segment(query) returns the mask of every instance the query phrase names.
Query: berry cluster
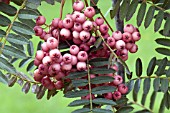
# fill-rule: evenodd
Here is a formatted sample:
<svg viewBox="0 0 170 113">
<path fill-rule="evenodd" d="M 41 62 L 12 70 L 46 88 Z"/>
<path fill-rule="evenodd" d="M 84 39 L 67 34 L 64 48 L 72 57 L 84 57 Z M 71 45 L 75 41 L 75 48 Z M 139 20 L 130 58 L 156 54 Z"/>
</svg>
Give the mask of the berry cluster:
<svg viewBox="0 0 170 113">
<path fill-rule="evenodd" d="M 36 25 L 34 28 L 35 34 L 41 38 L 39 39 L 45 40 L 41 46 L 42 50 L 37 50 L 35 59 L 34 63 L 38 68 L 34 72 L 34 78 L 36 82 L 41 82 L 43 86 L 50 90 L 61 90 L 67 82 L 72 82 L 68 79 L 64 79 L 70 72 L 83 71 L 87 71 L 87 60 L 90 60 L 94 58 L 109 58 L 111 53 L 108 46 L 115 51 L 116 54 L 125 61 L 128 57 L 128 51 L 132 53 L 136 53 L 138 46 L 134 43 L 140 39 L 140 34 L 137 28 L 129 24 L 124 27 L 124 34 L 119 31 L 112 32 L 112 36 L 109 35 L 109 29 L 108 25 L 104 24 L 104 19 L 98 16 L 94 21 L 93 18 L 95 14 L 95 9 L 92 7 L 87 7 L 83 10 L 85 6 L 82 1 L 78 1 L 73 4 L 74 10 L 72 14 L 67 14 L 63 20 L 58 18 L 53 19 L 49 27 L 49 31 L 45 31 L 42 27 L 42 25 L 45 25 L 46 20 L 44 16 L 39 16 L 36 20 Z M 126 94 L 128 90 L 127 86 L 121 83 L 123 81 L 121 76 L 111 73 L 109 74 L 91 74 L 90 77 L 93 78 L 100 76 L 110 76 L 115 78 L 113 82 L 103 84 L 95 85 L 92 84 L 92 88 L 103 85 L 111 85 L 117 87 L 117 91 L 110 93 L 104 94 L 103 97 L 110 99 L 114 99 L 116 100 L 121 98 L 121 94 Z M 94 46 L 96 40 L 100 37 L 104 38 L 106 43 L 102 42 L 100 46 L 101 48 L 93 52 L 89 50 Z M 63 43 L 67 43 L 69 46 L 69 50 L 62 52 L 59 45 Z M 114 65 L 109 68 L 115 69 L 114 70 L 118 71 L 118 66 Z M 88 85 L 83 87 L 79 87 L 79 89 L 88 89 Z M 86 96 L 81 99 L 89 99 L 89 95 Z M 94 68 L 93 66 L 89 66 L 90 68 Z M 96 95 L 92 95 L 94 99 Z M 84 79 L 88 79 L 85 76 Z"/>
</svg>

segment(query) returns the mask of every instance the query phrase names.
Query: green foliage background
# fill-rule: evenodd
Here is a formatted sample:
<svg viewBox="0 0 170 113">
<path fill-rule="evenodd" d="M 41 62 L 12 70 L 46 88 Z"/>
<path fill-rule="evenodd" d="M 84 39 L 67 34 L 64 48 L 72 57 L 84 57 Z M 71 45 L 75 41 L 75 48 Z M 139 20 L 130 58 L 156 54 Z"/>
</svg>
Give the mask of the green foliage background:
<svg viewBox="0 0 170 113">
<path fill-rule="evenodd" d="M 35 95 L 30 92 L 26 95 L 25 94 L 21 92 L 21 88 L 17 83 L 14 87 L 10 88 L 4 84 L 0 84 L 0 113 L 69 113 L 75 109 L 76 108 L 70 108 L 66 106 L 73 100 L 65 98 L 64 98 L 62 93 L 61 92 L 57 94 L 58 95 L 54 97 L 49 100 L 48 101 L 45 97 L 41 100 L 37 100 L 35 96 Z M 162 56 L 155 51 L 155 48 L 158 46 L 154 40 L 159 37 L 161 37 L 158 33 L 154 33 L 153 27 L 152 23 L 149 28 L 145 30 L 144 26 L 143 25 L 139 28 L 142 35 L 142 36 L 141 40 L 137 43 L 139 48 L 138 52 L 134 54 L 129 54 L 129 58 L 127 62 L 128 65 L 131 71 L 135 72 L 135 62 L 138 57 L 142 59 L 145 71 L 150 60 L 153 56 L 157 56 L 157 58 L 161 58 L 164 56 Z M 53 18 L 59 17 L 59 4 L 52 6 L 43 2 L 42 1 L 41 7 L 40 5 L 39 9 L 43 15 L 47 18 L 47 24 L 51 24 L 50 23 Z M 100 0 L 98 5 L 101 10 L 103 14 L 105 14 L 111 6 L 111 0 Z M 67 0 L 64 8 L 64 12 L 63 16 L 68 13 L 72 11 L 71 6 L 71 0 Z M 111 25 L 114 29 L 115 31 L 115 26 L 114 22 L 115 21 L 110 19 L 109 13 L 108 12 L 107 19 Z M 154 106 L 154 111 L 158 111 L 161 98 L 157 98 L 155 108 Z M 128 23 L 132 24 L 137 27 L 136 22 L 136 14 L 135 14 L 133 19 L 131 19 Z M 38 41 L 37 42 L 38 37 L 33 37 L 34 47 L 36 48 Z M 150 95 L 152 94 L 149 94 L 146 102 L 148 106 L 150 101 Z M 162 97 L 163 92 L 162 94 L 158 94 L 157 97 L 161 96 Z M 25 69 L 21 69 L 22 72 L 26 72 Z M 127 97 L 132 97 L 130 93 Z M 168 113 L 168 111 L 165 111 L 165 113 Z M 18 65 L 17 63 L 14 65 Z M 145 75 L 145 73 L 142 74 Z M 141 95 L 138 96 L 141 97 Z"/>
</svg>

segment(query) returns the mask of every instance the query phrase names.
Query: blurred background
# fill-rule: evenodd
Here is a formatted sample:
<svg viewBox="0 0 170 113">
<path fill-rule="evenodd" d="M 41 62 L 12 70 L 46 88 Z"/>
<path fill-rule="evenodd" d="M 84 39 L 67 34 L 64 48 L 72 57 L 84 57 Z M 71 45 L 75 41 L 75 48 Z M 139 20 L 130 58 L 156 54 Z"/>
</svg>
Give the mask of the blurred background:
<svg viewBox="0 0 170 113">
<path fill-rule="evenodd" d="M 71 99 L 64 98 L 62 93 L 61 92 L 59 93 L 54 97 L 49 100 L 46 99 L 46 95 L 42 100 L 37 100 L 35 95 L 33 93 L 29 92 L 28 94 L 24 94 L 21 90 L 22 88 L 17 84 L 13 86 L 15 87 L 10 88 L 4 84 L 0 84 L 0 113 L 70 113 L 76 108 L 71 108 L 66 106 L 73 100 Z M 135 70 L 135 62 L 138 57 L 142 59 L 144 69 L 143 76 L 147 75 L 145 71 L 149 62 L 151 58 L 155 56 L 158 58 L 163 58 L 160 54 L 156 53 L 155 48 L 158 46 L 154 40 L 161 37 L 158 33 L 154 33 L 153 26 L 154 26 L 152 23 L 148 29 L 144 29 L 143 24 L 142 25 L 139 29 L 141 33 L 141 39 L 137 44 L 139 48 L 138 52 L 134 54 L 129 54 L 129 58 L 126 62 L 128 65 L 131 71 L 135 73 L 134 68 Z M 49 25 L 53 18 L 59 17 L 59 10 L 60 6 L 57 2 L 54 6 L 49 5 L 44 2 L 43 1 L 41 5 L 39 8 L 40 12 L 47 18 L 47 25 L 48 23 Z M 110 17 L 109 12 L 107 15 L 107 12 L 111 6 L 112 5 L 111 0 L 100 0 L 98 5 L 101 10 L 103 14 L 106 14 L 106 17 L 109 22 L 114 29 L 115 31 L 115 24 L 114 20 L 111 20 Z M 66 0 L 66 5 L 65 3 L 63 18 L 65 14 L 73 12 L 72 11 L 72 9 L 71 0 Z M 161 102 L 161 98 L 157 98 L 163 96 L 162 93 L 158 93 L 154 109 L 154 113 L 158 113 L 155 111 L 158 111 L 160 102 Z M 127 24 L 132 24 L 136 27 L 136 13 L 131 20 L 131 21 L 124 23 Z M 34 42 L 34 46 L 36 47 L 39 39 L 38 37 L 35 37 L 31 40 Z M 148 94 L 146 105 L 149 105 L 151 92 Z M 141 86 L 141 89 L 139 93 L 139 103 L 140 103 L 142 91 L 143 89 Z M 25 69 L 23 68 L 22 67 L 21 71 L 26 73 Z M 132 101 L 132 95 L 130 94 L 128 96 Z M 140 107 L 136 106 L 135 106 L 139 111 Z M 164 113 L 168 113 L 167 109 Z M 17 62 L 15 65 L 18 66 Z M 151 85 L 151 90 L 153 89 Z M 99 16 L 98 14 L 96 17 Z"/>
</svg>

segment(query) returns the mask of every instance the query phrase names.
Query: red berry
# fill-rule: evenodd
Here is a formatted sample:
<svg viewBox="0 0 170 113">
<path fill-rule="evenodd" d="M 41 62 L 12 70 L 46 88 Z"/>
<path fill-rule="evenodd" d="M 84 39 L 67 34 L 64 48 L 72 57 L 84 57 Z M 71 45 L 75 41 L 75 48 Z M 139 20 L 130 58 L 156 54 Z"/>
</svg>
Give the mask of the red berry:
<svg viewBox="0 0 170 113">
<path fill-rule="evenodd" d="M 120 84 L 118 87 L 118 91 L 122 94 L 126 94 L 128 91 L 128 87 L 124 84 Z"/>
<path fill-rule="evenodd" d="M 114 96 L 112 97 L 116 100 L 119 100 L 122 96 L 120 92 L 119 91 L 115 91 L 112 96 Z"/>
<path fill-rule="evenodd" d="M 45 24 L 46 20 L 44 16 L 39 16 L 36 20 L 36 25 L 42 26 L 41 25 Z"/>
</svg>

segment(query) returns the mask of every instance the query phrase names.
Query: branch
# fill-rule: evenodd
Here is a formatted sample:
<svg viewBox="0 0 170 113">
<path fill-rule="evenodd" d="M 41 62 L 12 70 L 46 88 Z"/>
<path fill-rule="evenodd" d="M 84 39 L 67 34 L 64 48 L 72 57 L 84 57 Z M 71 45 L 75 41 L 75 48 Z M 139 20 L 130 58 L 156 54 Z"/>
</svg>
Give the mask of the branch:
<svg viewBox="0 0 170 113">
<path fill-rule="evenodd" d="M 62 19 L 63 9 L 65 2 L 65 0 L 63 0 L 61 1 L 60 10 L 60 21 Z"/>
</svg>

